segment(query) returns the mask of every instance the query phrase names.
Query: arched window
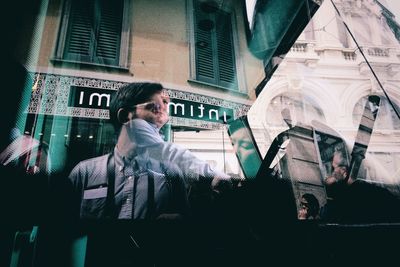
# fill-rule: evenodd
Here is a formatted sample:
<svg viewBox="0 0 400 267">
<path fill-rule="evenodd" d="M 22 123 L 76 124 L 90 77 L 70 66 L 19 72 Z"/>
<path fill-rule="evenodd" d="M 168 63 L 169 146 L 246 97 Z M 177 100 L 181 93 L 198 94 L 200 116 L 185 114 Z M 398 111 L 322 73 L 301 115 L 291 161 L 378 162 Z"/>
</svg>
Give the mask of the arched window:
<svg viewBox="0 0 400 267">
<path fill-rule="evenodd" d="M 400 130 L 400 121 L 392 107 L 386 98 L 381 97 L 380 107 L 378 113 L 376 120 L 375 119 L 374 129 L 398 130 Z M 358 101 L 354 108 L 353 113 L 353 125 L 357 128 L 359 124 L 364 110 L 364 108 L 368 96 L 365 96 Z M 400 111 L 399 107 L 395 102 L 394 104 L 396 109 Z"/>
<path fill-rule="evenodd" d="M 311 120 L 317 120 L 325 124 L 326 120 L 322 110 L 318 104 L 310 98 L 300 94 L 286 94 L 284 95 L 280 95 L 273 98 L 267 109 L 267 124 L 271 126 L 285 126 L 285 123 L 283 119 L 282 112 L 285 109 L 290 111 L 290 115 L 293 122 L 298 122 L 306 124 L 310 124 Z"/>
</svg>

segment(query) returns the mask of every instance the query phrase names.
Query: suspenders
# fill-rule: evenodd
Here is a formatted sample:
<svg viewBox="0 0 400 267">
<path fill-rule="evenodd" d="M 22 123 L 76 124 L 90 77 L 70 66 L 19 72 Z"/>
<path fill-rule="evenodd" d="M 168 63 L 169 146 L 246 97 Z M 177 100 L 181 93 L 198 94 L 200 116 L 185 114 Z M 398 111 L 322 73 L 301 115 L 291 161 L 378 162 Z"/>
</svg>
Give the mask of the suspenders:
<svg viewBox="0 0 400 267">
<path fill-rule="evenodd" d="M 114 195 L 115 187 L 115 162 L 113 156 L 113 152 L 108 155 L 107 162 L 107 177 L 108 181 L 107 194 L 106 202 L 105 213 L 106 218 L 110 218 L 111 219 L 116 218 L 117 214 L 114 213 L 116 213 L 115 206 L 115 199 Z"/>
<path fill-rule="evenodd" d="M 148 187 L 147 204 L 146 219 L 152 219 L 152 216 L 154 216 L 154 193 L 155 195 L 154 186 L 154 178 L 152 173 L 150 171 L 148 174 Z"/>
</svg>

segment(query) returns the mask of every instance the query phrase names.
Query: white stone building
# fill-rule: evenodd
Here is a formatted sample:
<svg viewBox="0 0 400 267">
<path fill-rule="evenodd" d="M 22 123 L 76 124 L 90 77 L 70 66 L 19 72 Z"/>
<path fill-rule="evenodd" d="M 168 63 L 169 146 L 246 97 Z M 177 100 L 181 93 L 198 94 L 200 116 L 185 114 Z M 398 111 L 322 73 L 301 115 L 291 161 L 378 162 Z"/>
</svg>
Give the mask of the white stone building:
<svg viewBox="0 0 400 267">
<path fill-rule="evenodd" d="M 302 123 L 309 123 L 314 119 L 321 121 L 338 132 L 352 145 L 356 136 L 366 96 L 371 95 L 381 96 L 381 107 L 377 118 L 368 150 L 379 162 L 380 166 L 388 172 L 390 176 L 398 181 L 400 165 L 400 122 L 379 84 L 381 84 L 392 102 L 399 112 L 400 100 L 400 44 L 394 33 L 399 30 L 393 24 L 394 18 L 392 14 L 376 1 L 370 0 L 358 1 L 346 0 L 336 1 L 334 3 L 341 12 L 341 18 L 330 1 L 325 1 L 272 76 L 248 113 L 253 129 L 260 129 L 256 135 L 261 145 L 261 150 L 265 153 L 275 135 L 284 129 L 284 124 L 280 111 L 284 108 L 290 108 L 293 120 Z M 342 18 L 348 27 L 366 57 L 366 60 L 342 22 Z M 375 73 L 370 70 L 367 61 Z"/>
</svg>

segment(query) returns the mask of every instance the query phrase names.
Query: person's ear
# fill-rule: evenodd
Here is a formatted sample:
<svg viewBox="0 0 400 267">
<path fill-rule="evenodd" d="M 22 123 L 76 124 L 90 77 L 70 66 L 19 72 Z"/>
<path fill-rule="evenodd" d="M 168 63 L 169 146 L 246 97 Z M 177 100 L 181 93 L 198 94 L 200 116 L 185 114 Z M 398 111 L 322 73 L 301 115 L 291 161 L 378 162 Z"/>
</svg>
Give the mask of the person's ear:
<svg viewBox="0 0 400 267">
<path fill-rule="evenodd" d="M 123 108 L 120 108 L 117 113 L 117 118 L 120 123 L 123 124 L 132 119 L 133 118 L 133 114 L 132 112 L 127 110 Z"/>
</svg>

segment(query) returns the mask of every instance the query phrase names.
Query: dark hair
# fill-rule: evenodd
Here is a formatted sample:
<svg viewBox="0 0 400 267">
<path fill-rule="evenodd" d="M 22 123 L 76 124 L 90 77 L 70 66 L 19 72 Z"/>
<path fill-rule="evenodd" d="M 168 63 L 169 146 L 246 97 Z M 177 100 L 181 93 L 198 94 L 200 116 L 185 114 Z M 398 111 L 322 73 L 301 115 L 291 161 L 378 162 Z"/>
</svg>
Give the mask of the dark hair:
<svg viewBox="0 0 400 267">
<path fill-rule="evenodd" d="M 127 110 L 133 110 L 135 105 L 144 103 L 150 100 L 150 99 L 154 94 L 162 92 L 163 88 L 162 84 L 156 83 L 151 83 L 148 82 L 144 83 L 130 83 L 123 86 L 119 88 L 119 89 L 112 97 L 110 105 L 110 120 L 116 129 L 119 129 L 122 125 L 117 116 L 118 111 L 121 107 Z"/>
<path fill-rule="evenodd" d="M 319 215 L 320 207 L 318 199 L 312 194 L 308 193 L 307 193 L 302 196 L 308 203 L 308 209 L 309 207 L 308 214 L 311 216 L 315 217 Z"/>
</svg>

